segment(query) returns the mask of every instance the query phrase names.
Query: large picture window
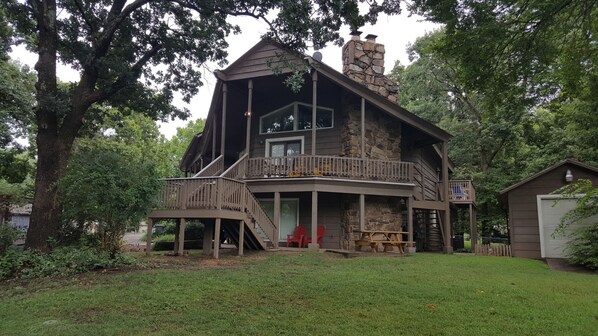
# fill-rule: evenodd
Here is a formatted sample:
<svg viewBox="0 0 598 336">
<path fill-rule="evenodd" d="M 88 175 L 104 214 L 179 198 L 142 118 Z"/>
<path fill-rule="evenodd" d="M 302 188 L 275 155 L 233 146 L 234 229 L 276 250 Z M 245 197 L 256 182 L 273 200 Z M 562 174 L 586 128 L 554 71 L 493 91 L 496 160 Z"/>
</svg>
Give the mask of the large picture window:
<svg viewBox="0 0 598 336">
<path fill-rule="evenodd" d="M 312 129 L 312 105 L 295 102 L 267 114 L 260 118 L 260 133 L 263 134 L 284 132 L 306 130 Z M 317 106 L 316 109 L 316 129 L 333 128 L 333 109 Z"/>
</svg>

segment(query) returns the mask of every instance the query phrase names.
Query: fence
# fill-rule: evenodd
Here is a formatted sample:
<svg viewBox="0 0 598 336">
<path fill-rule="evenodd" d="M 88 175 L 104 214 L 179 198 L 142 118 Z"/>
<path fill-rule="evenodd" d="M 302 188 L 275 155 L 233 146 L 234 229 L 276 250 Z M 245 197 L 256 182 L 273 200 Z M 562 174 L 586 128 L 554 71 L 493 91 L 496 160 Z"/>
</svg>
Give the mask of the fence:
<svg viewBox="0 0 598 336">
<path fill-rule="evenodd" d="M 502 256 L 511 257 L 512 255 L 511 246 L 503 244 L 478 244 L 475 248 L 475 255 L 488 256 Z"/>
</svg>

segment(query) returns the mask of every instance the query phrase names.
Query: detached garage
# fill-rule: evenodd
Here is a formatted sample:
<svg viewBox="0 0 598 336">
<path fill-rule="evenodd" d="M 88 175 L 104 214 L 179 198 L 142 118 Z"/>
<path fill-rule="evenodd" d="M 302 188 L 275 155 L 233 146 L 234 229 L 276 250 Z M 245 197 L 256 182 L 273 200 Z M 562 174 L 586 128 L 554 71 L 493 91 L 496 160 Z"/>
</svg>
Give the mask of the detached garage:
<svg viewBox="0 0 598 336">
<path fill-rule="evenodd" d="M 580 179 L 590 179 L 594 186 L 598 185 L 598 168 L 570 159 L 558 163 L 524 180 L 505 189 L 500 192 L 500 199 L 503 204 L 508 207 L 510 238 L 513 256 L 518 257 L 539 259 L 544 258 L 563 258 L 563 247 L 568 239 L 561 237 L 556 239 L 551 236 L 558 225 L 562 216 L 575 206 L 575 199 L 561 199 L 555 206 L 555 200 L 561 197 L 557 195 L 551 195 L 552 192 L 567 184 L 573 183 Z"/>
</svg>

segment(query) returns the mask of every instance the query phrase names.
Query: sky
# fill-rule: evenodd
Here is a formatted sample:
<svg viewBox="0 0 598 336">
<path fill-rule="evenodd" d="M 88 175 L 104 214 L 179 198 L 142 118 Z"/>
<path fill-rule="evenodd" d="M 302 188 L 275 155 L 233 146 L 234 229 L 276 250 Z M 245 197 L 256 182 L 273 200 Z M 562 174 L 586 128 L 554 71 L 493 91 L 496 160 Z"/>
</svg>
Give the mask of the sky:
<svg viewBox="0 0 598 336">
<path fill-rule="evenodd" d="M 377 42 L 385 45 L 385 72 L 389 72 L 397 59 L 404 65 L 410 64 L 406 50 L 409 44 L 413 43 L 420 36 L 439 28 L 439 25 L 426 21 L 421 17 L 415 15 L 409 16 L 408 11 L 404 10 L 399 16 L 380 15 L 375 25 L 367 25 L 361 28 L 362 33 L 362 39 L 368 34 L 378 35 Z M 178 119 L 159 124 L 160 130 L 168 139 L 175 135 L 177 127 L 184 127 L 188 121 L 206 117 L 213 92 L 217 80 L 211 72 L 205 72 L 204 77 L 204 84 L 199 90 L 198 94 L 187 104 L 179 96 L 175 96 L 174 106 L 189 108 L 192 116 L 186 121 Z M 231 35 L 226 39 L 229 44 L 227 60 L 230 64 L 240 57 L 254 45 L 258 43 L 261 37 L 267 30 L 267 25 L 250 18 L 234 18 L 232 22 L 239 25 L 242 32 L 238 35 Z M 323 55 L 322 61 L 338 71 L 342 70 L 341 48 L 331 44 L 320 51 Z M 11 53 L 11 57 L 33 68 L 37 59 L 37 55 L 27 52 L 24 47 L 15 47 Z M 63 64 L 59 64 L 57 72 L 61 81 L 76 81 L 80 78 L 78 72 Z M 348 41 L 350 31 L 348 27 L 344 27 L 341 31 L 341 35 Z M 215 70 L 220 68 L 215 64 L 207 64 L 207 68 Z M 312 54 L 314 50 L 309 50 L 307 54 Z"/>
</svg>

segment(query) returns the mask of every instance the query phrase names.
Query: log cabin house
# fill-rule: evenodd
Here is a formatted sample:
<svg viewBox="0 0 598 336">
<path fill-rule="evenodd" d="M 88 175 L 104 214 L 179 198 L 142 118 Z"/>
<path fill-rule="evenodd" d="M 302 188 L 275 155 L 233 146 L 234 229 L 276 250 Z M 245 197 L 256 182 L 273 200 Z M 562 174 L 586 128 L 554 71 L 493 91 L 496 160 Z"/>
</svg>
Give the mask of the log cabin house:
<svg viewBox="0 0 598 336">
<path fill-rule="evenodd" d="M 157 208 L 149 214 L 150 222 L 165 218 L 176 219 L 180 229 L 179 241 L 184 241 L 185 221 L 199 218 L 205 225 L 204 252 L 219 256 L 219 243 L 221 229 L 239 248 L 239 255 L 246 249 L 268 249 L 286 245 L 286 236 L 298 225 L 305 225 L 308 237 L 316 237 L 317 227 L 325 227 L 325 233 L 320 245 L 314 238 L 309 249 L 353 249 L 355 241 L 354 230 L 402 230 L 408 232 L 408 252 L 423 251 L 452 252 L 450 206 L 466 207 L 475 212 L 475 191 L 470 181 L 449 181 L 450 164 L 447 152 L 448 133 L 429 122 L 407 111 L 399 105 L 398 85 L 384 75 L 384 45 L 377 43 L 374 34 L 362 41 L 357 31 L 343 47 L 343 74 L 321 62 L 321 57 L 310 57 L 286 51 L 274 41 L 262 40 L 226 69 L 216 72 L 217 81 L 204 131 L 195 137 L 186 152 L 180 166 L 191 178 L 166 179 Z M 303 75 L 304 83 L 298 92 L 293 92 L 285 82 L 288 73 L 298 67 L 310 69 Z M 183 244 L 179 244 L 178 252 L 183 253 Z"/>
</svg>

